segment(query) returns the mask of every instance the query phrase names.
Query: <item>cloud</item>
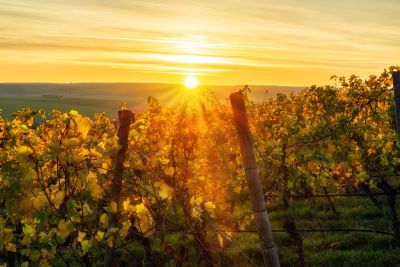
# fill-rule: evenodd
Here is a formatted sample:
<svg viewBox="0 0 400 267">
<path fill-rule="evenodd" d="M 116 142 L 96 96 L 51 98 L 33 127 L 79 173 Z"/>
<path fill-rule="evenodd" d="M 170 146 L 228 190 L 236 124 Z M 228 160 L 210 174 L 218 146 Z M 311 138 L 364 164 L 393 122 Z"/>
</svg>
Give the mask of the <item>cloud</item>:
<svg viewBox="0 0 400 267">
<path fill-rule="evenodd" d="M 229 83 L 243 83 L 239 79 L 260 80 L 260 73 L 268 84 L 270 80 L 270 70 L 292 70 L 309 75 L 321 75 L 321 70 L 341 70 L 343 74 L 375 72 L 386 66 L 398 64 L 400 60 L 400 49 L 398 45 L 400 38 L 395 14 L 400 14 L 400 4 L 395 0 L 386 0 L 385 5 L 372 0 L 339 0 L 332 2 L 312 0 L 297 1 L 291 0 L 274 1 L 270 0 L 241 1 L 237 0 L 206 1 L 163 1 L 159 0 L 149 1 L 75 1 L 23 0 L 8 1 L 0 0 L 0 64 L 68 64 L 102 66 L 116 69 L 120 68 L 140 72 L 155 73 L 153 79 L 162 79 L 155 74 L 161 72 L 175 75 L 187 72 L 218 77 L 218 81 L 225 81 Z M 244 71 L 242 76 L 232 76 L 232 72 Z M 284 74 L 279 80 L 285 84 Z"/>
</svg>

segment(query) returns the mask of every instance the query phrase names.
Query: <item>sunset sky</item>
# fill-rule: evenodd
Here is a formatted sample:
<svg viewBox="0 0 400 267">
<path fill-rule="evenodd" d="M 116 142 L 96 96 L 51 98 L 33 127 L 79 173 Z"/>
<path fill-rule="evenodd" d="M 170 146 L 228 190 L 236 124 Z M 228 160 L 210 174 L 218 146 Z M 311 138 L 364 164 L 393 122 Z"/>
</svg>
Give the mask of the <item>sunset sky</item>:
<svg viewBox="0 0 400 267">
<path fill-rule="evenodd" d="M 399 26 L 400 0 L 338 0 L 334 1 L 314 0 L 251 0 L 156 1 L 88 0 L 82 1 L 18 0 L 6 1 L 0 0 L 0 82 L 140 82 L 179 83 L 188 75 L 198 76 L 201 84 L 238 84 L 295 85 L 326 84 L 332 74 L 345 75 L 358 74 L 364 77 L 371 73 L 378 74 L 389 65 L 400 65 L 400 30 Z"/>
</svg>

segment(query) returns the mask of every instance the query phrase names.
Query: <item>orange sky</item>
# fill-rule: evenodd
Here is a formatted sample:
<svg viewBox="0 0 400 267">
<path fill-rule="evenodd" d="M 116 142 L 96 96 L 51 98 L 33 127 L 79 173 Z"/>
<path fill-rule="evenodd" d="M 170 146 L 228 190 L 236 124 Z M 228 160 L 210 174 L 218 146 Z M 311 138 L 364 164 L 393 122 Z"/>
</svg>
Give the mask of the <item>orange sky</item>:
<svg viewBox="0 0 400 267">
<path fill-rule="evenodd" d="M 306 0 L 301 1 L 287 0 L 276 1 L 268 0 L 244 1 L 240 0 L 166 1 L 126 1 L 120 0 L 108 1 L 98 0 L 76 1 L 22 0 L 0 1 L 0 82 L 138 82 L 179 83 L 188 75 L 198 76 L 202 84 L 260 84 L 295 85 L 326 84 L 332 74 L 343 75 L 358 74 L 364 77 L 371 73 L 379 73 L 386 67 L 400 64 L 400 33 L 397 19 L 400 12 L 400 2 L 396 0 L 377 1 L 373 0 L 338 0 L 334 1 Z"/>
</svg>

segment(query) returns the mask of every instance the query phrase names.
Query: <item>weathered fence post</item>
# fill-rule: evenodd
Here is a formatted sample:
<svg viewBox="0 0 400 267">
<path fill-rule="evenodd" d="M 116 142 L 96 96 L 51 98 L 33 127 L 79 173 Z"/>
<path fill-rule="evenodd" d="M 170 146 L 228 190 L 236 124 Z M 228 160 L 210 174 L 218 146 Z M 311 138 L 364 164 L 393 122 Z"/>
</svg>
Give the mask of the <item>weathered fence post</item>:
<svg viewBox="0 0 400 267">
<path fill-rule="evenodd" d="M 252 138 L 249 127 L 245 106 L 244 95 L 240 92 L 230 94 L 230 99 L 233 110 L 233 113 L 235 125 L 239 138 L 240 147 L 244 169 L 247 179 L 251 203 L 255 217 L 256 228 L 260 239 L 263 258 L 266 265 L 272 267 L 276 267 L 280 266 L 279 260 L 275 243 L 272 234 L 271 224 L 269 220 L 262 187 L 259 176 L 259 171 L 256 160 Z"/>
<path fill-rule="evenodd" d="M 392 76 L 393 80 L 394 95 L 395 105 L 395 112 L 396 128 L 397 136 L 400 141 L 400 73 L 398 70 L 397 72 L 393 72 Z"/>
<path fill-rule="evenodd" d="M 120 201 L 122 181 L 123 165 L 125 158 L 126 151 L 128 147 L 128 141 L 129 129 L 131 124 L 134 120 L 134 114 L 129 110 L 122 109 L 118 113 L 119 124 L 118 133 L 119 149 L 116 155 L 114 171 L 114 175 L 112 181 L 110 196 L 111 201 L 115 202 L 117 206 L 117 213 L 109 212 L 109 227 L 114 227 L 118 226 L 118 223 L 120 211 Z M 110 247 L 108 246 L 105 254 L 104 263 L 105 267 L 110 267 L 115 266 L 114 261 L 114 247 Z"/>
<path fill-rule="evenodd" d="M 397 191 L 386 182 L 385 182 L 382 189 L 385 193 L 389 192 L 388 197 L 388 202 L 391 212 L 392 220 L 394 231 L 397 237 L 397 243 L 400 243 L 400 224 L 397 213 L 396 204 Z M 400 71 L 396 71 L 392 73 L 394 93 L 395 107 L 396 132 L 398 141 L 400 141 Z"/>
</svg>

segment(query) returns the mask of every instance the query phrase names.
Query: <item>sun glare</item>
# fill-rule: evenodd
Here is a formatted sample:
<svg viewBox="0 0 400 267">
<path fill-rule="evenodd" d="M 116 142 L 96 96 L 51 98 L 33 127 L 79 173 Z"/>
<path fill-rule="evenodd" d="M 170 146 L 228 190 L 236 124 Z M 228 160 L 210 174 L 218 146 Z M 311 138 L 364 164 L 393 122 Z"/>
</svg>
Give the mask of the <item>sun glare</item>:
<svg viewBox="0 0 400 267">
<path fill-rule="evenodd" d="M 188 76 L 184 81 L 184 83 L 185 87 L 191 90 L 195 89 L 198 85 L 198 79 L 196 77 L 192 76 Z"/>
</svg>

